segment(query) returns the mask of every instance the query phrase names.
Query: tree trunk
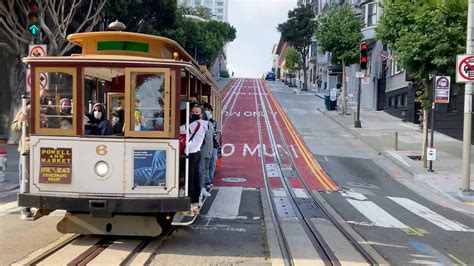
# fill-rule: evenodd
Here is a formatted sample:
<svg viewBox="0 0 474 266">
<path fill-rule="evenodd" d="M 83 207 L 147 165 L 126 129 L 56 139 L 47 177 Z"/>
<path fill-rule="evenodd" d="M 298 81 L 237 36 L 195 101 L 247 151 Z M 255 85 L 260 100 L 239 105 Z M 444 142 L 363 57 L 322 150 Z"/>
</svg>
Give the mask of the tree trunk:
<svg viewBox="0 0 474 266">
<path fill-rule="evenodd" d="M 428 108 L 423 108 L 423 134 L 422 153 L 422 157 L 423 167 L 427 169 L 427 158 L 428 138 L 429 133 L 428 135 L 429 110 Z M 429 84 L 429 80 L 425 79 L 423 80 L 424 94 L 429 100 L 430 98 L 430 92 L 431 90 Z"/>
<path fill-rule="evenodd" d="M 20 108 L 21 102 L 21 95 L 25 93 L 26 89 L 26 66 L 21 61 L 20 57 L 16 58 L 12 66 L 10 73 L 10 80 L 11 102 L 11 106 L 9 114 L 9 125 L 11 125 L 13 121 L 15 115 Z M 12 144 L 17 143 L 20 136 L 20 134 L 11 130 L 11 127 L 9 127 L 9 134 L 7 143 Z"/>
<path fill-rule="evenodd" d="M 345 80 L 346 80 L 345 65 L 345 60 L 342 60 L 342 98 L 341 104 L 342 104 L 341 110 L 343 115 L 347 114 L 347 101 L 346 103 L 347 97 L 346 98 L 347 93 L 347 90 Z"/>
<path fill-rule="evenodd" d="M 307 84 L 307 73 L 306 69 L 307 71 L 306 64 L 306 55 L 304 55 L 303 57 L 302 55 L 303 63 L 303 79 L 304 77 L 303 83 L 303 87 L 302 91 L 308 91 Z"/>
</svg>

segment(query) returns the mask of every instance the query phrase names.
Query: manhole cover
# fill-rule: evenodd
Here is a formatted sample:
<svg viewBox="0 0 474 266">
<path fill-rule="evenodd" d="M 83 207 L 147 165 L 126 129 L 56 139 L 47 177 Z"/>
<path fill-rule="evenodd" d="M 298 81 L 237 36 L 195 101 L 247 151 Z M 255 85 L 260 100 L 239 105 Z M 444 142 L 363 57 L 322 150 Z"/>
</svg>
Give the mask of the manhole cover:
<svg viewBox="0 0 474 266">
<path fill-rule="evenodd" d="M 221 179 L 225 182 L 237 183 L 244 182 L 247 180 L 245 178 L 233 177 L 229 177 L 227 178 L 223 178 Z"/>
</svg>

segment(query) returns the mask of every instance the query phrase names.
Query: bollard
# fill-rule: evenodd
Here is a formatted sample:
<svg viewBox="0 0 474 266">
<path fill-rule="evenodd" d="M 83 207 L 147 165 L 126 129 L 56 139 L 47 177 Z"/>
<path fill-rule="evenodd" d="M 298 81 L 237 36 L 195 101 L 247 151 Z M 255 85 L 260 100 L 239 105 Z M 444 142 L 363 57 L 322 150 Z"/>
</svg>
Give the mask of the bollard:
<svg viewBox="0 0 474 266">
<path fill-rule="evenodd" d="M 398 150 L 398 132 L 395 132 L 394 135 L 394 140 L 395 150 Z"/>
<path fill-rule="evenodd" d="M 7 151 L 2 147 L 0 147 L 0 183 L 5 182 L 5 176 L 7 164 Z"/>
</svg>

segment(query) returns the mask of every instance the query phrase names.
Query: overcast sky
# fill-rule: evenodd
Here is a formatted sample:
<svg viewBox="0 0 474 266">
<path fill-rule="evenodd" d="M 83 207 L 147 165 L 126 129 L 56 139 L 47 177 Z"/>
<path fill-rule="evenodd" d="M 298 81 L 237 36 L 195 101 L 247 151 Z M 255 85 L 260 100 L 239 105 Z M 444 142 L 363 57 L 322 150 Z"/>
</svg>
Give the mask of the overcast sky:
<svg viewBox="0 0 474 266">
<path fill-rule="evenodd" d="M 296 7 L 297 0 L 229 0 L 229 23 L 235 27 L 237 31 L 237 37 L 233 42 L 228 45 L 228 66 L 230 71 L 234 71 L 236 77 L 261 77 L 263 73 L 270 71 L 272 66 L 272 49 L 274 44 L 278 43 L 280 35 L 276 28 L 278 24 L 287 21 L 288 11 Z"/>
</svg>

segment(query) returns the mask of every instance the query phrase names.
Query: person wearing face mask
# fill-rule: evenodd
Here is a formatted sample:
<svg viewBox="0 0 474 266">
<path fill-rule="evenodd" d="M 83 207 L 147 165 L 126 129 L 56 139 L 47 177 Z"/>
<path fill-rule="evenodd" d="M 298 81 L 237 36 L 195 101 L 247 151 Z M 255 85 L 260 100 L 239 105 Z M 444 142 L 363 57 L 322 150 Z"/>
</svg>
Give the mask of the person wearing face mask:
<svg viewBox="0 0 474 266">
<path fill-rule="evenodd" d="M 113 133 L 113 129 L 111 123 L 106 119 L 105 108 L 103 104 L 101 103 L 96 103 L 93 107 L 93 119 L 89 122 L 95 126 L 95 130 L 92 130 L 91 133 L 93 135 L 112 135 Z"/>
<path fill-rule="evenodd" d="M 60 100 L 60 115 L 63 116 L 70 116 L 72 115 L 72 111 L 71 102 L 68 98 L 64 98 Z"/>
<path fill-rule="evenodd" d="M 189 174 L 188 181 L 189 179 L 188 194 L 191 199 L 191 211 L 197 211 L 199 208 L 199 198 L 201 190 L 199 170 L 199 163 L 201 159 L 201 147 L 204 141 L 205 136 L 205 132 L 204 121 L 201 119 L 203 115 L 203 110 L 202 106 L 197 105 L 192 108 L 190 123 L 188 128 L 189 140 L 186 146 L 189 158 Z"/>
<path fill-rule="evenodd" d="M 124 110 L 120 109 L 117 109 L 113 114 L 112 120 L 113 134 L 121 134 L 123 133 L 124 119 Z"/>
<path fill-rule="evenodd" d="M 214 129 L 212 141 L 213 141 L 213 148 L 212 153 L 209 164 L 209 168 L 208 175 L 206 179 L 205 187 L 208 192 L 213 186 L 213 184 L 212 184 L 215 171 L 217 164 L 218 155 L 221 148 L 219 141 L 220 132 L 217 121 L 215 121 L 212 117 L 213 107 L 209 104 L 204 104 L 205 113 L 208 118 L 210 123 L 212 124 Z"/>
<path fill-rule="evenodd" d="M 213 142 L 214 128 L 213 124 L 209 122 L 209 111 L 204 107 L 205 112 L 202 118 L 203 120 L 203 125 L 206 131 L 205 134 L 205 138 L 202 145 L 201 150 L 201 159 L 199 167 L 201 194 L 204 197 L 208 197 L 212 195 L 206 189 L 206 183 L 208 183 L 209 175 L 210 161 L 212 157 L 213 149 Z"/>
</svg>

